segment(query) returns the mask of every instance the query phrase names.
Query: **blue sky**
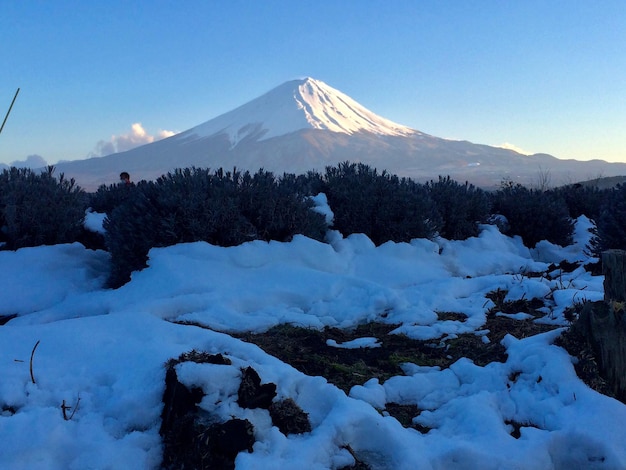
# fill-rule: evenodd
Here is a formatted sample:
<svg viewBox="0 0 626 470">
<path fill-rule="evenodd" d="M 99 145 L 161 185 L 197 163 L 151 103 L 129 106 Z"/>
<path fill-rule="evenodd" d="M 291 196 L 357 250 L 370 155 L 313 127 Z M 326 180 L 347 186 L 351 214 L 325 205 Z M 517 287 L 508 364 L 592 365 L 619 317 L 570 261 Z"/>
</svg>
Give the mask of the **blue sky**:
<svg viewBox="0 0 626 470">
<path fill-rule="evenodd" d="M 296 0 L 132 1 L 30 1 L 6 0 L 0 3 L 0 114 L 3 119 L 17 88 L 22 89 L 0 138 L 0 164 L 23 160 L 30 155 L 40 155 L 48 162 L 79 159 L 102 152 L 111 143 L 121 146 L 148 141 L 163 131 L 183 131 L 230 110 L 291 79 L 310 76 L 328 83 L 383 117 L 433 135 L 492 145 L 510 144 L 531 153 L 544 152 L 560 158 L 601 159 L 626 162 L 626 9 L 622 0 L 588 1 L 405 0 L 301 1 Z"/>
</svg>

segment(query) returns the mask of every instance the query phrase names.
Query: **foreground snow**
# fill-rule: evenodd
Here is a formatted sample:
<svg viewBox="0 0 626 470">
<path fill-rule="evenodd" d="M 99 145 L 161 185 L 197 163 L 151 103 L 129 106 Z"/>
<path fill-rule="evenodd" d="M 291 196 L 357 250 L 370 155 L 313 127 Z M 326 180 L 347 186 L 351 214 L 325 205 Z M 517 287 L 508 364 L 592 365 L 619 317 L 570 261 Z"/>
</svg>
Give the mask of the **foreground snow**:
<svg viewBox="0 0 626 470">
<path fill-rule="evenodd" d="M 290 243 L 253 242 L 227 249 L 196 242 L 150 251 L 149 268 L 134 274 L 131 282 L 116 291 L 103 289 L 109 255 L 104 252 L 87 250 L 78 244 L 23 249 L 16 252 L 0 252 L 0 268 L 3 273 L 0 315 L 19 315 L 0 329 L 0 467 L 14 469 L 157 468 L 161 460 L 160 421 L 166 361 L 192 349 L 224 354 L 232 360 L 232 366 L 186 363 L 177 365 L 178 378 L 188 385 L 202 386 L 206 394 L 200 406 L 227 419 L 233 416 L 248 419 L 255 425 L 254 453 L 239 453 L 236 468 L 337 468 L 354 462 L 347 446 L 374 468 L 475 469 L 626 469 L 626 406 L 590 389 L 576 377 L 569 354 L 552 344 L 560 330 L 522 340 L 506 336 L 507 362 L 480 367 L 463 358 L 445 370 L 405 364 L 405 374 L 381 383 L 374 379 L 353 388 L 348 396 L 322 378 L 306 376 L 254 346 L 231 337 L 228 332 L 262 331 L 282 322 L 318 328 L 326 326 L 350 327 L 372 319 L 402 325 L 398 331 L 417 339 L 436 339 L 473 331 L 489 340 L 489 332 L 482 329 L 490 303 L 484 295 L 498 288 L 509 290 L 510 299 L 543 297 L 552 293 L 554 300 L 543 321 L 563 325 L 563 310 L 577 301 L 603 299 L 602 277 L 593 277 L 581 269 L 553 281 L 520 273 L 545 270 L 551 261 L 586 259 L 583 252 L 590 221 L 580 218 L 574 246 L 562 248 L 544 242 L 531 252 L 518 240 L 506 237 L 487 225 L 478 237 L 463 242 L 418 240 L 375 247 L 365 236 L 331 234 L 331 245 L 298 236 Z M 287 437 L 271 424 L 267 410 L 239 408 L 236 401 L 241 368 L 251 364 L 265 382 L 277 383 L 278 398 L 290 397 L 309 414 L 313 432 Z M 433 429 L 424 435 L 379 412 L 386 403 L 416 404 L 423 411 L 415 421 Z M 468 321 L 438 321 L 436 311 L 463 312 Z M 330 346 L 376 347 L 374 339 L 364 338 L 356 343 Z M 510 421 L 524 424 L 519 440 L 511 436 Z M 177 324 L 172 320 L 188 320 L 219 331 Z M 76 413 L 66 421 L 60 406 L 64 403 Z M 36 342 L 40 341 L 32 360 L 32 380 L 29 360 Z"/>
</svg>

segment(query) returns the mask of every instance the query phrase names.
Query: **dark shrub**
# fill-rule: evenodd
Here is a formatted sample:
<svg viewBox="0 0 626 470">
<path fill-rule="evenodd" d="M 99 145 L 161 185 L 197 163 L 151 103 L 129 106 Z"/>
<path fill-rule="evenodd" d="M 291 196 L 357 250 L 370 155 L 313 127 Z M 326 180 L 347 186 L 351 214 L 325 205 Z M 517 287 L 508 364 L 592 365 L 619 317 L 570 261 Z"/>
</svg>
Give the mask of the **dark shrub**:
<svg viewBox="0 0 626 470">
<path fill-rule="evenodd" d="M 270 173 L 261 170 L 255 174 L 218 170 L 212 173 L 207 169 L 190 168 L 169 173 L 152 182 L 140 182 L 105 220 L 106 239 L 113 263 L 109 285 L 117 287 L 128 281 L 132 271 L 145 267 L 149 249 L 187 242 L 204 241 L 221 246 L 231 246 L 255 239 L 289 241 L 296 234 L 302 234 L 319 240 L 323 239 L 326 229 L 324 216 L 309 209 L 314 205 L 311 200 L 290 190 L 288 184 L 284 185 Z"/>
<path fill-rule="evenodd" d="M 506 216 L 510 227 L 508 235 L 519 235 L 527 246 L 534 247 L 539 241 L 546 240 L 564 247 L 572 242 L 573 225 L 568 209 L 563 199 L 556 193 L 552 191 L 544 191 L 528 189 L 518 184 L 515 185 L 508 183 L 492 195 L 493 212 Z"/>
<path fill-rule="evenodd" d="M 556 188 L 554 192 L 564 200 L 568 208 L 569 212 L 571 218 L 575 219 L 582 215 L 584 215 L 593 220 L 597 221 L 607 197 L 609 190 L 605 189 L 599 189 L 594 186 L 585 186 L 577 184 Z"/>
<path fill-rule="evenodd" d="M 414 238 L 432 238 L 440 227 L 440 220 L 433 202 L 425 188 L 409 179 L 401 179 L 384 171 L 380 174 L 365 164 L 357 164 L 345 162 L 335 167 L 327 167 L 323 180 L 323 190 L 326 194 L 330 206 L 334 214 L 334 228 L 346 235 L 354 233 L 365 233 L 377 246 L 387 241 L 407 242 Z"/>
<path fill-rule="evenodd" d="M 313 203 L 308 196 L 312 195 L 306 179 L 287 174 L 277 181 L 271 172 L 260 170 L 252 176 L 248 173 L 238 176 L 239 190 L 239 204 L 241 213 L 245 219 L 251 223 L 256 239 L 288 241 L 297 233 L 305 234 L 311 238 L 322 240 L 327 230 L 322 217 L 312 217 L 312 211 Z"/>
<path fill-rule="evenodd" d="M 111 212 L 104 220 L 105 240 L 107 248 L 111 254 L 112 264 L 108 283 L 112 287 L 119 287 L 128 281 L 133 270 L 141 269 L 146 266 L 147 255 L 151 247 L 168 245 L 164 234 L 168 233 L 165 219 L 161 219 L 159 211 L 149 194 L 151 183 L 145 183 L 145 191 L 137 190 L 122 204 Z M 172 241 L 174 237 L 172 233 Z"/>
<path fill-rule="evenodd" d="M 241 213 L 239 202 L 239 182 L 240 174 L 217 170 L 214 174 L 208 169 L 187 168 L 189 169 L 179 170 L 161 177 L 156 181 L 154 199 L 167 229 L 161 238 L 165 241 L 165 245 L 184 242 L 203 241 L 222 246 L 236 245 L 256 238 L 255 228 Z"/>
<path fill-rule="evenodd" d="M 280 180 L 281 187 L 286 191 L 294 193 L 298 196 L 305 197 L 317 195 L 324 190 L 324 183 L 323 176 L 319 173 L 315 171 L 309 171 L 305 174 L 301 174 L 299 175 L 284 173 Z"/>
<path fill-rule="evenodd" d="M 101 185 L 96 192 L 89 195 L 89 206 L 94 212 L 110 214 L 115 208 L 119 206 L 128 198 L 130 193 L 135 189 L 135 185 L 117 184 L 112 185 Z"/>
<path fill-rule="evenodd" d="M 626 185 L 619 185 L 615 188 L 607 190 L 606 197 L 597 220 L 597 237 L 592 243 L 592 250 L 598 253 L 605 250 L 612 249 L 619 249 L 626 250 Z"/>
<path fill-rule="evenodd" d="M 468 183 L 460 184 L 448 176 L 444 178 L 440 176 L 438 182 L 430 181 L 426 186 L 433 200 L 442 219 L 443 224 L 440 230 L 440 235 L 444 238 L 451 240 L 463 240 L 478 235 L 478 224 L 486 221 L 490 213 L 490 201 L 488 195 L 482 190 Z"/>
<path fill-rule="evenodd" d="M 4 248 L 13 249 L 30 246 L 47 245 L 75 242 L 82 233 L 87 197 L 83 190 L 75 184 L 73 179 L 67 180 L 62 173 L 58 179 L 53 176 L 54 167 L 50 165 L 44 173 L 38 174 L 30 169 L 13 167 L 3 171 L 0 175 L 0 220 L 2 239 L 6 244 Z"/>
</svg>

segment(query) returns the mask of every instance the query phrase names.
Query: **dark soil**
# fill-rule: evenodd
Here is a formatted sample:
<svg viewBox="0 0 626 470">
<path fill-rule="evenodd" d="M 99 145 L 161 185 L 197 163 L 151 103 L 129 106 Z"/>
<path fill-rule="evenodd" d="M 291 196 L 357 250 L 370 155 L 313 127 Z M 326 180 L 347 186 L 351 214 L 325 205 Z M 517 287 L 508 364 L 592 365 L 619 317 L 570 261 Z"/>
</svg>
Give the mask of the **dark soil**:
<svg viewBox="0 0 626 470">
<path fill-rule="evenodd" d="M 421 410 L 414 404 L 409 404 L 403 405 L 395 403 L 386 403 L 384 412 L 393 417 L 405 427 L 414 429 L 423 434 L 429 433 L 430 428 L 414 423 L 413 419 L 420 414 Z"/>
<path fill-rule="evenodd" d="M 554 329 L 554 327 L 535 323 L 531 320 L 516 320 L 494 315 L 485 324 L 490 342 L 486 343 L 477 334 L 463 334 L 442 344 L 436 341 L 414 340 L 402 334 L 389 334 L 399 326 L 373 322 L 361 325 L 351 330 L 328 328 L 319 330 L 282 324 L 260 334 L 247 333 L 240 336 L 243 340 L 256 344 L 268 353 L 291 365 L 307 375 L 322 376 L 347 393 L 355 385 L 361 385 L 372 378 L 377 378 L 381 383 L 393 376 L 404 374 L 400 366 L 404 363 L 412 363 L 423 366 L 448 367 L 462 357 L 468 358 L 478 365 L 483 366 L 493 361 L 502 362 L 506 360 L 505 348 L 499 343 L 507 333 L 520 339 Z M 371 348 L 344 349 L 326 345 L 328 340 L 335 340 L 338 344 L 364 337 L 376 337 L 381 347 Z M 440 314 L 440 318 L 458 321 L 466 317 L 462 314 L 447 312 Z"/>
<path fill-rule="evenodd" d="M 268 353 L 291 365 L 307 375 L 322 376 L 347 393 L 352 386 L 363 383 L 372 378 L 377 378 L 382 382 L 391 377 L 402 373 L 400 365 L 405 362 L 411 362 L 423 365 L 440 366 L 445 367 L 449 361 L 447 354 L 443 348 L 434 348 L 421 341 L 414 341 L 403 335 L 392 335 L 388 333 L 398 326 L 378 323 L 368 323 L 350 331 L 333 328 L 318 330 L 287 325 L 280 325 L 262 334 L 245 334 L 242 338 L 259 346 Z M 377 337 L 382 347 L 370 348 L 344 349 L 328 346 L 325 341 L 331 339 L 341 343 L 363 337 Z"/>
</svg>

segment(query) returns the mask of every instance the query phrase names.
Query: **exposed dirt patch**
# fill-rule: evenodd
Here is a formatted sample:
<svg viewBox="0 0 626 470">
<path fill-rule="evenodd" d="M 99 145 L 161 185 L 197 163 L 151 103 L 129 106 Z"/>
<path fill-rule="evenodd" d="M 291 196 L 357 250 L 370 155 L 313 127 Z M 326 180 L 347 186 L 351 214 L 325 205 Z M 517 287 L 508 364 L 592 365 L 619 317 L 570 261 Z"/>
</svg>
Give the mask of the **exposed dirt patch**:
<svg viewBox="0 0 626 470">
<path fill-rule="evenodd" d="M 435 348 L 422 341 L 415 341 L 403 335 L 388 334 L 398 326 L 379 323 L 369 323 L 360 326 L 353 330 L 343 330 L 335 328 L 327 328 L 320 330 L 284 325 L 280 325 L 260 334 L 245 334 L 240 337 L 245 340 L 256 344 L 270 354 L 291 365 L 307 375 L 322 376 L 343 390 L 347 393 L 353 385 L 362 384 L 372 378 L 377 378 L 382 382 L 393 376 L 402 374 L 401 364 L 407 362 L 423 365 L 447 367 L 450 361 L 444 348 Z M 326 345 L 327 340 L 333 340 L 340 344 L 362 337 L 376 337 L 382 346 L 374 348 L 343 349 Z"/>
<path fill-rule="evenodd" d="M 532 315 L 538 319 L 546 314 L 538 309 L 546 306 L 543 300 L 538 298 L 528 299 L 523 298 L 521 299 L 510 301 L 505 300 L 508 291 L 503 289 L 498 289 L 489 293 L 485 296 L 496 304 L 487 312 L 487 318 L 493 318 L 498 313 L 510 314 L 525 313 Z"/>
<path fill-rule="evenodd" d="M 328 328 L 320 330 L 283 324 L 259 334 L 248 333 L 239 336 L 244 340 L 256 344 L 268 353 L 291 365 L 307 375 L 322 376 L 347 393 L 355 385 L 361 385 L 372 378 L 377 378 L 381 383 L 393 376 L 403 374 L 401 364 L 412 363 L 423 366 L 438 366 L 444 369 L 464 356 L 478 365 L 483 366 L 493 361 L 504 362 L 506 358 L 506 350 L 499 342 L 509 333 L 520 339 L 550 330 L 556 327 L 535 323 L 531 320 L 516 320 L 495 315 L 485 324 L 490 342 L 485 342 L 482 336 L 474 334 L 462 334 L 441 344 L 436 341 L 425 341 L 415 340 L 401 334 L 389 334 L 398 326 L 374 322 L 361 325 L 351 330 Z M 376 337 L 381 347 L 369 348 L 343 349 L 327 345 L 327 340 L 333 340 L 340 344 L 362 337 Z M 448 312 L 440 315 L 457 321 L 466 316 L 456 313 Z"/>
<path fill-rule="evenodd" d="M 436 312 L 439 321 L 459 321 L 463 322 L 466 321 L 467 316 L 461 313 L 453 312 L 443 312 L 440 311 Z"/>
<path fill-rule="evenodd" d="M 462 357 L 470 358 L 476 365 L 483 366 L 491 362 L 506 362 L 506 351 L 500 342 L 508 334 L 520 339 L 553 330 L 556 326 L 536 323 L 533 318 L 518 320 L 503 316 L 499 316 L 495 313 L 489 315 L 482 331 L 487 331 L 486 335 L 470 334 L 463 334 L 455 338 L 446 340 L 446 351 L 450 358 L 450 364 Z M 525 313 L 530 313 L 539 317 L 535 312 L 534 307 L 530 306 Z M 489 341 L 483 340 L 485 335 Z M 521 311 L 516 309 L 516 313 Z M 533 301 L 532 305 L 536 305 Z"/>
<path fill-rule="evenodd" d="M 414 418 L 418 416 L 421 412 L 417 405 L 411 404 L 405 404 L 405 405 L 394 403 L 386 403 L 384 412 L 398 420 L 405 428 L 411 428 L 416 430 L 423 434 L 429 433 L 430 428 L 413 422 Z"/>
</svg>

